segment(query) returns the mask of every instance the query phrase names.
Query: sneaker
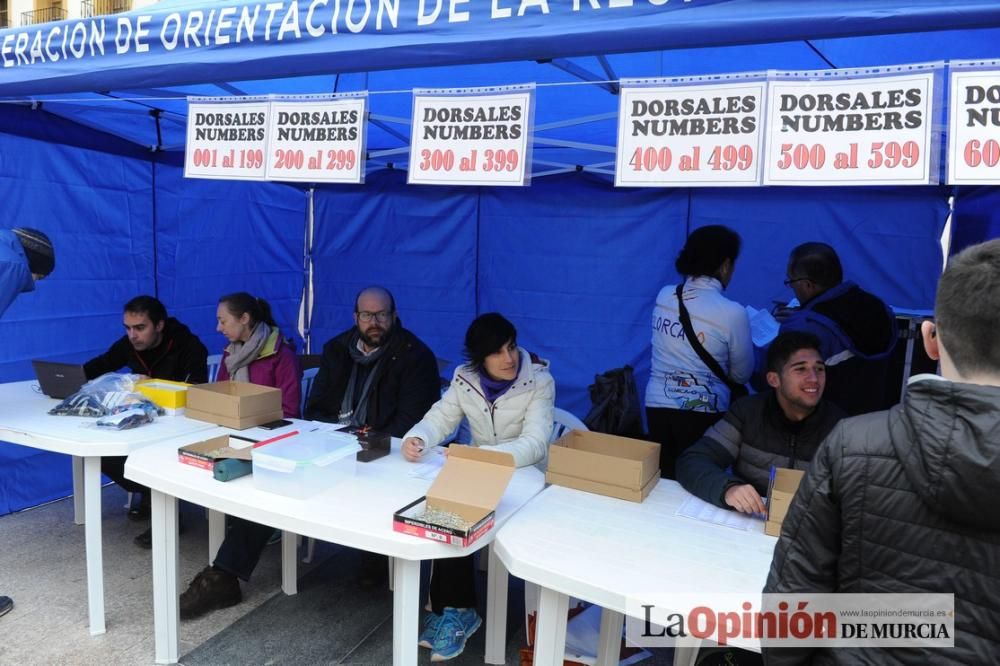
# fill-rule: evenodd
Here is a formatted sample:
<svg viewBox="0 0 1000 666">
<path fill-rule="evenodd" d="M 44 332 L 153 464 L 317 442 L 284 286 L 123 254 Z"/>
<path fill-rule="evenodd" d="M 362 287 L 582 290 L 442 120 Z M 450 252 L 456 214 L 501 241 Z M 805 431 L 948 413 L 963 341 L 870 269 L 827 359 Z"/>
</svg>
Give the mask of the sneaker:
<svg viewBox="0 0 1000 666">
<path fill-rule="evenodd" d="M 200 572 L 191 583 L 186 591 L 180 595 L 180 618 L 184 620 L 193 619 L 212 611 L 233 606 L 243 601 L 237 577 L 231 574 L 209 566 Z"/>
<path fill-rule="evenodd" d="M 432 648 L 439 628 L 442 622 L 443 616 L 432 612 L 424 617 L 424 627 L 419 636 L 418 641 L 418 646 L 426 648 Z"/>
<path fill-rule="evenodd" d="M 435 662 L 449 660 L 461 654 L 464 650 L 467 640 L 480 626 L 482 621 L 475 609 L 459 609 L 446 607 L 432 647 L 431 661 Z"/>
<path fill-rule="evenodd" d="M 128 519 L 135 521 L 146 521 L 150 519 L 151 511 L 151 505 L 148 493 L 140 493 L 140 498 L 137 505 L 131 507 L 128 512 Z"/>
<path fill-rule="evenodd" d="M 13 601 L 10 597 L 4 596 L 0 596 L 0 616 L 4 615 L 11 611 L 14 605 Z"/>
</svg>

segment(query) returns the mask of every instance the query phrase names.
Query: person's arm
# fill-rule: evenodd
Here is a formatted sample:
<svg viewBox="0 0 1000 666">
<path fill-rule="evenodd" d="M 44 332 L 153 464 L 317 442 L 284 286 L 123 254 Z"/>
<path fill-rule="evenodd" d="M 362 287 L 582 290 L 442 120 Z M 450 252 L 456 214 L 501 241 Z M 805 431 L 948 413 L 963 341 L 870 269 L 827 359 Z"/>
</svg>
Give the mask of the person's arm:
<svg viewBox="0 0 1000 666">
<path fill-rule="evenodd" d="M 395 407 L 386 429 L 394 436 L 408 431 L 425 416 L 440 397 L 440 380 L 436 358 L 428 348 L 421 346 L 415 346 L 408 366 L 402 374 Z"/>
<path fill-rule="evenodd" d="M 776 546 L 768 578 L 764 589 L 764 593 L 836 593 L 838 576 L 837 566 L 842 539 L 842 523 L 836 481 L 843 458 L 843 423 L 837 425 L 818 450 L 796 493 L 783 522 L 780 537 Z M 767 664 L 793 664 L 808 663 L 813 649 L 764 648 L 764 659 Z"/>
<path fill-rule="evenodd" d="M 739 307 L 729 332 L 729 376 L 732 381 L 744 385 L 750 378 L 754 369 L 754 350 L 748 314 L 744 308 Z"/>
<path fill-rule="evenodd" d="M 555 382 L 548 372 L 535 372 L 535 388 L 531 399 L 526 409 L 521 434 L 513 440 L 493 446 L 483 446 L 493 450 L 512 453 L 517 468 L 532 465 L 545 458 L 553 428 L 554 414 Z"/>
<path fill-rule="evenodd" d="M 111 345 L 108 351 L 88 361 L 84 365 L 84 373 L 88 380 L 93 379 L 106 373 L 116 371 L 128 364 L 128 351 L 132 348 L 127 337 L 124 336 Z"/>
<path fill-rule="evenodd" d="M 735 463 L 736 457 L 725 447 L 707 434 L 678 456 L 676 467 L 676 477 L 678 482 L 689 492 L 703 500 L 723 508 L 731 508 L 725 502 L 725 492 L 729 487 L 741 483 L 725 470 Z"/>
<path fill-rule="evenodd" d="M 304 415 L 306 419 L 334 423 L 338 422 L 344 393 L 349 374 L 346 370 L 352 362 L 348 354 L 334 339 L 324 345 L 321 361 L 310 392 Z"/>
<path fill-rule="evenodd" d="M 426 455 L 430 449 L 443 443 L 444 439 L 454 431 L 465 415 L 459 399 L 459 392 L 454 379 L 445 394 L 434 404 L 420 421 L 406 432 L 403 437 L 404 443 L 412 437 L 421 440 L 424 446 L 419 455 Z"/>
<path fill-rule="evenodd" d="M 289 347 L 283 345 L 277 354 L 274 377 L 275 376 L 275 386 L 281 390 L 283 414 L 285 418 L 296 418 L 300 417 L 302 371 L 297 356 Z"/>
<path fill-rule="evenodd" d="M 177 376 L 171 378 L 177 381 L 184 381 L 194 384 L 206 383 L 208 379 L 207 359 L 208 353 L 206 348 L 197 337 L 191 336 L 180 351 L 177 366 Z"/>
</svg>

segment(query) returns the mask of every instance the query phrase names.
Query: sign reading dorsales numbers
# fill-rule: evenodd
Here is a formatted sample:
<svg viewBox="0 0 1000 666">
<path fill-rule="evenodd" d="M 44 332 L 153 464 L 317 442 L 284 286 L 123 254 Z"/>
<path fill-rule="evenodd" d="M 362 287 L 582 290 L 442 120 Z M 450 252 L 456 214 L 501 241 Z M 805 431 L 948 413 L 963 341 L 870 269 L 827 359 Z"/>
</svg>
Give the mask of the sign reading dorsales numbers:
<svg viewBox="0 0 1000 666">
<path fill-rule="evenodd" d="M 513 93 L 442 96 L 415 93 L 408 174 L 408 184 L 518 186 L 526 184 L 528 151 L 531 90 L 520 90 Z"/>
<path fill-rule="evenodd" d="M 948 184 L 1000 184 L 1000 69 L 984 70 L 969 70 L 953 69 L 951 74 L 949 127 Z"/>
<path fill-rule="evenodd" d="M 266 152 L 269 103 L 265 101 L 252 101 L 236 103 L 203 103 L 192 101 L 188 109 L 187 136 L 185 154 L 185 177 L 226 179 L 264 180 L 266 172 L 265 156 Z"/>
<path fill-rule="evenodd" d="M 363 183 L 365 158 L 364 151 L 366 97 L 352 97 L 343 99 L 315 101 L 272 101 L 271 106 L 266 174 L 269 180 L 353 183 Z"/>
<path fill-rule="evenodd" d="M 776 185 L 907 185 L 928 184 L 938 181 L 932 149 L 933 72 L 925 71 L 900 75 L 847 79 L 826 79 L 821 81 L 773 80 L 768 85 L 767 153 L 764 183 Z"/>
<path fill-rule="evenodd" d="M 743 82 L 713 84 L 679 85 L 652 87 L 621 87 L 615 186 L 750 186 L 759 184 L 763 109 L 765 82 Z"/>
</svg>

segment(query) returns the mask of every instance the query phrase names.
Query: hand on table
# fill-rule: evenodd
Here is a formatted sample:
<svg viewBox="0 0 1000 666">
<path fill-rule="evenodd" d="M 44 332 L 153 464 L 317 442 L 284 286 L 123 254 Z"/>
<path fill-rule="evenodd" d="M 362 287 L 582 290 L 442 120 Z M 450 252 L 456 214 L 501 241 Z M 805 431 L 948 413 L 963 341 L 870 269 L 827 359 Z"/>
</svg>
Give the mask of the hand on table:
<svg viewBox="0 0 1000 666">
<path fill-rule="evenodd" d="M 421 438 L 413 437 L 409 437 L 403 441 L 401 449 L 403 455 L 406 460 L 412 462 L 416 462 L 421 459 L 425 444 Z"/>
<path fill-rule="evenodd" d="M 766 511 L 764 505 L 759 495 L 753 486 L 748 484 L 730 486 L 726 491 L 724 500 L 727 505 L 740 512 L 750 514 L 762 514 Z"/>
</svg>

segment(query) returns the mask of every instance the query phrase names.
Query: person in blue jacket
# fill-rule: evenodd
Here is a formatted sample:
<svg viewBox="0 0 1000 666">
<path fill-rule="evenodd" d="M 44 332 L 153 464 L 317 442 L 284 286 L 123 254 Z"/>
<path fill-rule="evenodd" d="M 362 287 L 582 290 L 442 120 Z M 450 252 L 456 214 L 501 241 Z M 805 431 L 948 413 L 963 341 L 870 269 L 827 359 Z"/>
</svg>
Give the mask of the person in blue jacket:
<svg viewBox="0 0 1000 666">
<path fill-rule="evenodd" d="M 819 338 L 821 355 L 826 365 L 826 397 L 852 416 L 880 410 L 889 406 L 887 399 L 888 366 L 897 338 L 896 320 L 890 308 L 878 297 L 843 279 L 841 262 L 835 250 L 825 243 L 809 242 L 798 246 L 790 253 L 785 284 L 794 291 L 801 307 L 789 311 L 780 328 L 780 332 L 797 331 L 811 333 Z"/>
<path fill-rule="evenodd" d="M 50 274 L 54 268 L 55 262 L 53 246 L 47 235 L 35 229 L 23 227 L 9 230 L 0 230 L 0 317 L 21 293 L 33 290 L 35 281 L 43 278 Z M 0 595 L 0 616 L 7 614 L 13 607 L 12 598 Z"/>
</svg>

